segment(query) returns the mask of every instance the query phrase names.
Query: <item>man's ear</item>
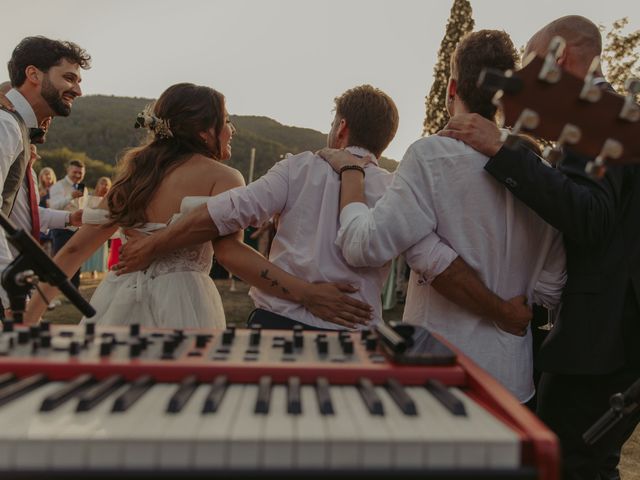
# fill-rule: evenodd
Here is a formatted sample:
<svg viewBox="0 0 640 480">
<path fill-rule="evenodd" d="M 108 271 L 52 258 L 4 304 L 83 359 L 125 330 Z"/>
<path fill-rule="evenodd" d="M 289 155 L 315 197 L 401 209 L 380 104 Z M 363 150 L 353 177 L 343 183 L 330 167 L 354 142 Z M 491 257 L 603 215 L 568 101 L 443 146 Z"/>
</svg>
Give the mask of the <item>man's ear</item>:
<svg viewBox="0 0 640 480">
<path fill-rule="evenodd" d="M 457 82 L 454 78 L 450 78 L 447 87 L 447 96 L 452 98 L 456 96 L 457 88 Z"/>
<path fill-rule="evenodd" d="M 34 66 L 30 65 L 25 68 L 26 81 L 30 83 L 35 86 L 39 86 L 42 82 L 43 72 Z"/>
<path fill-rule="evenodd" d="M 339 123 L 338 128 L 336 132 L 336 139 L 344 141 L 348 140 L 349 134 L 349 128 L 346 119 L 342 118 Z"/>
</svg>

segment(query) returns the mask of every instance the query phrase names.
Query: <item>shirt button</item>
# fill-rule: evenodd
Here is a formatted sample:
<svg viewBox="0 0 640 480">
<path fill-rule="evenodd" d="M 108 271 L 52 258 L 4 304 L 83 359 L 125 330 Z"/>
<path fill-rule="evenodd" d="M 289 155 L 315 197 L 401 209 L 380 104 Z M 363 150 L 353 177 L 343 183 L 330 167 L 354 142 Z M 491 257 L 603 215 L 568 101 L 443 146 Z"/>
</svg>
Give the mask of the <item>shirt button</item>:
<svg viewBox="0 0 640 480">
<path fill-rule="evenodd" d="M 513 178 L 509 177 L 507 179 L 506 177 L 505 183 L 510 187 L 515 188 L 519 185 L 518 184 Z"/>
</svg>

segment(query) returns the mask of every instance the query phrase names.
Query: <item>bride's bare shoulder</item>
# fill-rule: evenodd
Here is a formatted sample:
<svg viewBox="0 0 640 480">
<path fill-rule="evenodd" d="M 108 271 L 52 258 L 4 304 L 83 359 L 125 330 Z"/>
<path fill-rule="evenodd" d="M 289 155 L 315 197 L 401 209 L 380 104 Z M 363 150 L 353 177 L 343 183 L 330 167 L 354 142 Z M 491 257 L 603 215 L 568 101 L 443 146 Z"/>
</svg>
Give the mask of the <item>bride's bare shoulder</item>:
<svg viewBox="0 0 640 480">
<path fill-rule="evenodd" d="M 240 186 L 245 184 L 243 175 L 238 170 L 223 163 L 202 155 L 194 155 L 189 161 L 189 163 L 199 175 L 204 176 L 200 178 L 210 178 L 214 184 L 222 183 L 222 184 L 229 185 L 228 189 L 234 186 Z"/>
</svg>

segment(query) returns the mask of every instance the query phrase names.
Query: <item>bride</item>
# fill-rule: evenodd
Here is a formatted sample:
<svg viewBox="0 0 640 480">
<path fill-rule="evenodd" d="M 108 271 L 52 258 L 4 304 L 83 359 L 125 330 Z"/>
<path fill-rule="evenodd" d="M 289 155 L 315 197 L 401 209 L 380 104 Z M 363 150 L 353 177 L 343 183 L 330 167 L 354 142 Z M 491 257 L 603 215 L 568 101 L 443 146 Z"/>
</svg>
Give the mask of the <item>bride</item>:
<svg viewBox="0 0 640 480">
<path fill-rule="evenodd" d="M 136 125 L 150 130 L 149 138 L 142 145 L 125 153 L 112 189 L 97 209 L 85 209 L 82 227 L 53 259 L 68 274 L 72 273 L 119 228 L 131 233 L 148 235 L 180 219 L 182 215 L 205 202 L 211 196 L 244 184 L 243 176 L 236 170 L 223 164 L 231 155 L 231 140 L 235 130 L 229 120 L 223 95 L 208 87 L 182 83 L 171 86 L 162 94 L 153 107 L 138 116 Z M 209 275 L 213 253 L 212 242 L 207 242 L 156 258 L 147 270 L 119 276 L 110 271 L 95 292 L 91 302 L 97 313 L 92 320 L 99 324 L 125 325 L 133 323 L 160 328 L 222 328 L 226 324 L 220 296 Z M 268 267 L 282 287 L 279 295 L 302 304 L 319 317 L 329 319 L 345 308 L 345 301 L 366 322 L 369 316 L 369 307 L 344 294 L 354 290 L 348 284 L 311 284 L 280 270 L 254 250 L 243 244 L 240 234 L 217 240 L 215 247 L 234 250 L 233 265 L 224 266 L 259 288 L 260 270 Z M 46 302 L 39 296 L 34 296 L 25 314 L 25 323 L 36 323 L 46 308 Z M 43 292 L 48 297 L 55 293 L 54 287 L 46 286 Z"/>
</svg>

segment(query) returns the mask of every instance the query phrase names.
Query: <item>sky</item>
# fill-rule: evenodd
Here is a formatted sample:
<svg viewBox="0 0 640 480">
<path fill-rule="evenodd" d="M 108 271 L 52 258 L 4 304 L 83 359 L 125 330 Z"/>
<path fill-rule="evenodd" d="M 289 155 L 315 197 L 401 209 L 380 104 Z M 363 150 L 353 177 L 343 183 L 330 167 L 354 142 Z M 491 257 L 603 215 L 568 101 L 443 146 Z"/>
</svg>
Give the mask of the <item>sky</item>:
<svg viewBox="0 0 640 480">
<path fill-rule="evenodd" d="M 399 161 L 407 147 L 421 135 L 425 109 L 424 99 L 430 88 L 438 50 L 453 0 L 55 0 L 31 0 L 27 2 L 0 0 L 2 23 L 0 30 L 0 59 L 8 60 L 15 45 L 25 36 L 40 35 L 77 42 L 93 56 L 93 67 L 84 73 L 83 93 L 156 98 L 170 85 L 185 81 L 211 86 L 226 95 L 228 111 L 233 114 L 268 116 L 286 125 L 305 127 L 327 132 L 333 115 L 333 99 L 352 86 L 367 83 L 382 89 L 395 100 L 401 116 L 397 136 L 384 154 Z M 567 14 L 581 14 L 609 28 L 615 19 L 630 17 L 629 31 L 640 28 L 640 2 L 636 0 L 471 0 L 476 28 L 502 29 L 509 33 L 517 47 L 524 45 L 532 34 L 551 20 Z M 5 70 L 0 76 L 0 82 L 9 78 Z"/>
</svg>

